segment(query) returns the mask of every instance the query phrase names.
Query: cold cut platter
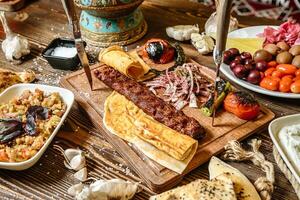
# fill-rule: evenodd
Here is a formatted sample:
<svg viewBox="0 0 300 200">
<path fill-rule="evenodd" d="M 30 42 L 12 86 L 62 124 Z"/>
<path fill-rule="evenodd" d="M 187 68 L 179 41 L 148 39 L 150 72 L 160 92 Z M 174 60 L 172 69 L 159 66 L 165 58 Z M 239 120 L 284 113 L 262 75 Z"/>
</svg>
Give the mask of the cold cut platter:
<svg viewBox="0 0 300 200">
<path fill-rule="evenodd" d="M 127 52 L 116 46 L 110 47 L 102 51 L 99 56 L 100 63 L 91 67 L 93 78 L 93 92 L 90 88 L 83 70 L 72 73 L 61 80 L 61 85 L 73 91 L 76 100 L 99 131 L 116 149 L 150 188 L 156 192 L 164 191 L 175 185 L 189 172 L 209 160 L 212 156 L 221 152 L 227 141 L 235 139 L 240 140 L 250 135 L 268 123 L 275 116 L 272 112 L 255 101 L 251 95 L 236 91 L 231 87 L 229 82 L 223 80 L 218 83 L 218 98 L 213 103 L 210 93 L 215 75 L 214 71 L 193 61 L 185 56 L 181 47 L 175 46 L 159 39 L 151 39 L 140 49 Z M 216 117 L 216 126 L 211 127 L 211 106 L 219 107 Z M 156 67 L 148 64 L 150 58 Z M 176 64 L 169 67 L 171 62 Z M 237 106 L 232 102 L 237 102 Z"/>
</svg>

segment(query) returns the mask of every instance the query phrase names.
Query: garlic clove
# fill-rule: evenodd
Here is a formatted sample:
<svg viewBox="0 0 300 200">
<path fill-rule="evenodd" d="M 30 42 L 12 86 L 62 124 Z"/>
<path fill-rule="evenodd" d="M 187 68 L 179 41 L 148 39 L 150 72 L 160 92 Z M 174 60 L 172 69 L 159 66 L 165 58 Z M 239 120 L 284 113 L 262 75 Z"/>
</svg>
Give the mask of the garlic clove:
<svg viewBox="0 0 300 200">
<path fill-rule="evenodd" d="M 69 161 L 74 157 L 77 155 L 83 154 L 83 151 L 79 149 L 74 149 L 71 148 L 64 150 L 64 154 Z"/>
<path fill-rule="evenodd" d="M 130 199 L 134 196 L 137 191 L 138 187 L 138 183 L 134 183 L 127 181 L 126 181 L 119 179 L 114 179 L 110 180 L 98 180 L 90 185 L 91 196 L 95 198 L 99 196 L 105 197 L 108 199 L 117 198 L 122 200 L 126 200 Z"/>
<path fill-rule="evenodd" d="M 77 183 L 79 184 L 76 184 L 70 187 L 67 191 L 68 194 L 72 196 L 76 196 L 78 194 L 83 190 L 84 186 L 82 183 Z"/>
<path fill-rule="evenodd" d="M 196 33 L 193 33 L 191 36 L 191 41 L 193 45 L 198 51 L 199 53 L 203 54 L 207 54 L 213 51 L 214 47 L 214 43 L 213 39 L 209 36 L 205 35 L 204 33 L 200 34 Z"/>
<path fill-rule="evenodd" d="M 74 177 L 75 178 L 80 181 L 82 182 L 83 181 L 87 180 L 87 174 L 88 176 L 87 169 L 88 168 L 84 167 L 78 171 L 73 175 Z"/>
<path fill-rule="evenodd" d="M 86 164 L 86 160 L 83 154 L 79 154 L 75 156 L 70 160 L 69 165 L 71 168 L 72 169 L 77 171 L 83 168 L 83 166 L 84 168 Z"/>
<path fill-rule="evenodd" d="M 199 33 L 199 27 L 196 25 L 176 25 L 178 26 L 168 27 L 166 28 L 166 32 L 168 36 L 175 39 L 176 40 L 181 41 L 190 40 L 191 38 L 191 34 L 194 33 Z"/>
<path fill-rule="evenodd" d="M 86 187 L 83 188 L 81 192 L 76 195 L 75 198 L 77 200 L 109 200 L 104 196 L 100 195 L 95 197 L 92 196 L 90 188 L 86 186 Z"/>
</svg>

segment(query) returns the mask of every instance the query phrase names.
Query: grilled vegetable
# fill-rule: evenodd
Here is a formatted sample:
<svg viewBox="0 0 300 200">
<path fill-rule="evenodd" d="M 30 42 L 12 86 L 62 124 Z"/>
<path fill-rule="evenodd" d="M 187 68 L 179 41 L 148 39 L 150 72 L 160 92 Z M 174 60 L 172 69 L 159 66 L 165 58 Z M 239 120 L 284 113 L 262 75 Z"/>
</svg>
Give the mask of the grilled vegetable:
<svg viewBox="0 0 300 200">
<path fill-rule="evenodd" d="M 201 109 L 201 112 L 206 116 L 210 117 L 213 113 L 213 108 L 215 107 L 216 109 L 221 105 L 227 94 L 231 89 L 231 85 L 229 82 L 222 79 L 220 79 L 217 83 L 217 97 L 215 103 L 214 100 L 214 96 L 215 95 L 211 94 L 207 101 Z"/>
<path fill-rule="evenodd" d="M 165 64 L 170 62 L 174 60 L 175 56 L 175 51 L 174 47 L 169 44 L 166 40 L 158 39 L 152 39 L 147 41 L 143 48 L 143 57 L 146 58 L 150 58 L 153 62 L 161 64 Z"/>
<path fill-rule="evenodd" d="M 224 101 L 224 108 L 225 110 L 234 114 L 238 117 L 245 120 L 251 120 L 257 117 L 260 111 L 260 107 L 258 103 L 254 98 L 254 97 L 247 93 L 242 91 L 237 91 L 239 92 L 232 92 L 227 95 Z"/>
<path fill-rule="evenodd" d="M 186 56 L 183 49 L 182 48 L 179 44 L 179 42 L 178 44 L 177 42 L 171 45 L 174 47 L 175 51 L 175 62 L 174 66 L 170 67 L 168 70 L 168 71 L 172 71 L 176 69 L 178 66 L 182 66 L 185 62 L 186 64 Z M 155 69 L 151 69 L 148 71 L 157 75 L 157 76 L 165 72 L 166 71 L 159 71 Z"/>
</svg>

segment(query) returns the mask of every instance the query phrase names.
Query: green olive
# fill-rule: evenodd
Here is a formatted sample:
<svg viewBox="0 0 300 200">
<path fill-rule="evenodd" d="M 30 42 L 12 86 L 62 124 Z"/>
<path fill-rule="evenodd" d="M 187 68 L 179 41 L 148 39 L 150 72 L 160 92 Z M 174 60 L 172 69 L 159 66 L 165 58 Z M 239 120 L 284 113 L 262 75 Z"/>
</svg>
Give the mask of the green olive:
<svg viewBox="0 0 300 200">
<path fill-rule="evenodd" d="M 290 52 L 284 51 L 280 53 L 276 56 L 276 62 L 280 64 L 290 64 L 292 62 L 293 58 L 292 54 L 288 53 Z"/>
<path fill-rule="evenodd" d="M 258 50 L 254 53 L 253 58 L 255 62 L 264 61 L 269 62 L 267 61 L 271 61 L 272 57 L 272 54 L 271 54 L 267 51 L 263 49 L 259 49 L 261 50 Z"/>
<path fill-rule="evenodd" d="M 294 56 L 300 55 L 300 45 L 295 45 L 291 47 L 289 51 L 289 53 L 290 53 Z"/>
<path fill-rule="evenodd" d="M 298 55 L 294 57 L 292 61 L 292 64 L 299 68 L 300 68 L 300 55 Z"/>
<path fill-rule="evenodd" d="M 280 49 L 279 47 L 274 44 L 267 44 L 264 46 L 264 50 L 268 51 L 269 53 L 273 55 L 277 55 L 277 54 Z"/>
<path fill-rule="evenodd" d="M 280 49 L 284 51 L 288 51 L 290 48 L 290 47 L 286 42 L 282 41 L 280 42 L 279 42 L 276 44 Z"/>
</svg>

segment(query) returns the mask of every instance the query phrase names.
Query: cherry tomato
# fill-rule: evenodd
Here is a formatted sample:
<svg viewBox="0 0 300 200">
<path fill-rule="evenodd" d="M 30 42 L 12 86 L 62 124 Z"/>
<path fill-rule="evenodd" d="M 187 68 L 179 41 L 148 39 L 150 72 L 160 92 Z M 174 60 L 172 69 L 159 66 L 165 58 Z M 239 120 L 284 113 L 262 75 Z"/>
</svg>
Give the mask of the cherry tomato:
<svg viewBox="0 0 300 200">
<path fill-rule="evenodd" d="M 299 76 L 300 74 L 300 69 L 298 69 L 295 73 L 296 76 Z"/>
<path fill-rule="evenodd" d="M 300 93 L 300 80 L 297 80 L 291 84 L 291 91 L 294 93 Z"/>
<path fill-rule="evenodd" d="M 286 75 L 281 78 L 282 80 L 287 79 L 293 79 L 295 77 L 292 75 Z"/>
<path fill-rule="evenodd" d="M 276 68 L 271 67 L 273 68 L 269 68 L 263 73 L 265 73 L 265 77 L 273 75 L 272 74 L 274 70 L 275 72 Z"/>
<path fill-rule="evenodd" d="M 277 64 L 276 70 L 280 71 L 281 72 L 286 75 L 291 75 L 295 74 L 296 70 L 297 72 L 297 67 L 293 65 L 289 64 L 279 64 L 278 66 Z"/>
<path fill-rule="evenodd" d="M 279 91 L 284 92 L 290 92 L 291 86 L 291 85 L 293 82 L 292 78 L 288 77 L 284 77 L 286 78 L 282 78 L 279 84 Z"/>
<path fill-rule="evenodd" d="M 294 81 L 300 80 L 300 75 L 297 75 L 297 76 L 293 78 L 293 82 Z"/>
<path fill-rule="evenodd" d="M 274 77 L 280 78 L 284 76 L 285 75 L 281 72 L 277 70 L 276 70 L 274 71 L 273 71 L 271 76 Z"/>
<path fill-rule="evenodd" d="M 279 80 L 272 78 L 274 77 L 266 77 L 260 82 L 260 86 L 265 89 L 274 91 L 278 90 L 279 86 L 279 82 L 281 81 L 277 81 Z"/>
<path fill-rule="evenodd" d="M 271 61 L 267 63 L 267 67 L 270 68 L 276 68 L 277 64 L 278 65 L 276 61 Z"/>
</svg>

